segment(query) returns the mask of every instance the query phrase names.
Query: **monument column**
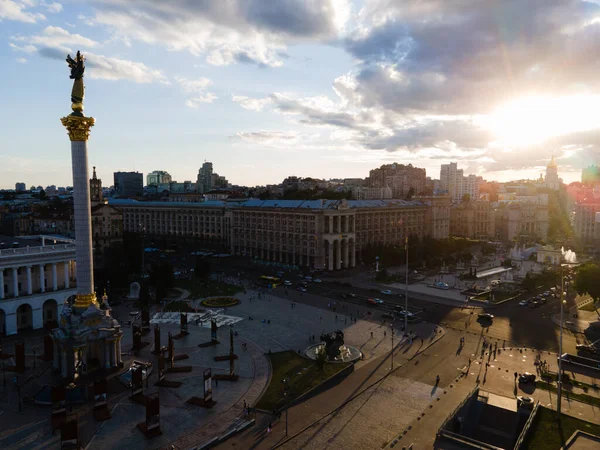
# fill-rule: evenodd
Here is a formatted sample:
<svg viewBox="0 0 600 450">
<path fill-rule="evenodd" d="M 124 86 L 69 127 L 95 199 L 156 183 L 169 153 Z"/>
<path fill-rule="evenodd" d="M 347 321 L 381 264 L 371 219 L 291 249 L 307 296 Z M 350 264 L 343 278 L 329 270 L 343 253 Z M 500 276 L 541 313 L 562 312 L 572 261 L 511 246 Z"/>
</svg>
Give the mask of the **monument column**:
<svg viewBox="0 0 600 450">
<path fill-rule="evenodd" d="M 83 99 L 84 87 L 82 78 L 75 78 L 72 94 L 72 114 L 61 119 L 62 124 L 67 129 L 71 143 L 72 169 L 73 181 L 74 218 L 76 241 L 76 267 L 77 293 L 74 308 L 85 309 L 91 304 L 96 304 L 96 298 L 93 286 L 93 265 L 90 194 L 88 165 L 87 144 L 91 128 L 95 123 L 95 119 L 83 116 Z"/>
</svg>

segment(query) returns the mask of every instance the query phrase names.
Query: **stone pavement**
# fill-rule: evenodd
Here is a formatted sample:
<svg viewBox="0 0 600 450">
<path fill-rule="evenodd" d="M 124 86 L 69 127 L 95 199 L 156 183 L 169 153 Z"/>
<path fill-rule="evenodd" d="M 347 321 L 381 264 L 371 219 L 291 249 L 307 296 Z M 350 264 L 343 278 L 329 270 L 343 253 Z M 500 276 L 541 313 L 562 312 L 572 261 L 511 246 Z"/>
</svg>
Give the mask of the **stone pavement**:
<svg viewBox="0 0 600 450">
<path fill-rule="evenodd" d="M 398 375 L 389 376 L 391 363 L 388 355 L 376 357 L 367 362 L 357 364 L 355 371 L 339 384 L 319 395 L 290 408 L 288 412 L 288 442 L 285 436 L 285 411 L 279 420 L 274 420 L 270 414 L 257 414 L 255 427 L 242 433 L 219 445 L 219 449 L 248 448 L 265 449 L 280 446 L 285 449 L 358 448 L 364 449 L 379 448 L 399 430 L 418 415 L 436 393 L 423 381 L 404 378 L 399 367 L 423 352 L 444 336 L 436 328 L 436 333 L 425 339 L 424 344 L 417 340 L 404 340 L 395 345 L 394 360 Z M 271 433 L 266 432 L 269 422 L 274 426 Z M 370 336 L 369 325 L 363 325 L 364 329 Z M 429 324 L 422 324 L 421 334 L 425 334 L 425 327 Z M 391 337 L 388 332 L 386 337 L 391 347 Z"/>
</svg>

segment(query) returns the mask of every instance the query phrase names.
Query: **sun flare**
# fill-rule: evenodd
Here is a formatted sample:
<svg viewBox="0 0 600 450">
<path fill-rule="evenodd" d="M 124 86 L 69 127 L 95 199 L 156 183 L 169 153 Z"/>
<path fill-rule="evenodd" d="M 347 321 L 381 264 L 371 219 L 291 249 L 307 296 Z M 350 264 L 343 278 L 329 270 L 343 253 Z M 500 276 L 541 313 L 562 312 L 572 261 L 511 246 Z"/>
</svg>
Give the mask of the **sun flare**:
<svg viewBox="0 0 600 450">
<path fill-rule="evenodd" d="M 549 138 L 597 128 L 600 109 L 600 96 L 587 96 L 580 95 L 564 97 L 527 97 L 516 100 L 503 105 L 493 112 L 487 119 L 487 125 L 501 142 L 506 145 L 523 146 L 542 143 Z"/>
</svg>

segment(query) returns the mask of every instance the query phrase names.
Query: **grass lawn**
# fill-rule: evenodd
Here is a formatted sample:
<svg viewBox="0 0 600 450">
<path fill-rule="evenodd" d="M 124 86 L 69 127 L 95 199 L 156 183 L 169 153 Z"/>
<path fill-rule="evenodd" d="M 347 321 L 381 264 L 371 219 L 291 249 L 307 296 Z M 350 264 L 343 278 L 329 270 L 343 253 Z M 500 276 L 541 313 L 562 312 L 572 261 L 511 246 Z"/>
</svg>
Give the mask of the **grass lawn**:
<svg viewBox="0 0 600 450">
<path fill-rule="evenodd" d="M 315 361 L 303 357 L 293 351 L 272 353 L 268 356 L 271 361 L 272 369 L 272 377 L 265 393 L 256 406 L 257 408 L 271 411 L 276 408 L 283 406 L 286 402 L 283 395 L 283 379 L 288 379 L 288 393 L 287 397 L 290 401 L 300 396 L 327 379 L 339 371 L 345 368 L 349 364 L 325 364 L 323 371 L 319 370 Z"/>
<path fill-rule="evenodd" d="M 541 406 L 536 417 L 523 444 L 522 448 L 530 450 L 559 450 L 577 429 L 596 435 L 600 435 L 600 426 L 562 414 L 561 417 L 560 428 L 556 419 L 556 412 Z"/>
<path fill-rule="evenodd" d="M 243 292 L 244 288 L 240 286 L 233 285 L 223 282 L 210 280 L 206 281 L 201 281 L 193 278 L 189 280 L 182 279 L 180 280 L 175 280 L 175 286 L 190 291 L 192 297 L 201 298 L 216 296 L 232 296 L 239 292 Z"/>
</svg>

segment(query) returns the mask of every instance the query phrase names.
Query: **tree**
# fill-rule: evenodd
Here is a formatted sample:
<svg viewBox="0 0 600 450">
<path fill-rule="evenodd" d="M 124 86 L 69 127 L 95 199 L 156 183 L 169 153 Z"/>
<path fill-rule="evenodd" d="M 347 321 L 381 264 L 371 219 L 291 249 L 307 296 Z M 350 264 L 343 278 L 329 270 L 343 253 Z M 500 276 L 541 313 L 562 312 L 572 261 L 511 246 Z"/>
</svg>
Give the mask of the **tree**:
<svg viewBox="0 0 600 450">
<path fill-rule="evenodd" d="M 468 193 L 466 193 L 462 196 L 461 201 L 462 203 L 466 203 L 470 202 L 471 198 L 470 194 Z"/>
<path fill-rule="evenodd" d="M 45 200 L 47 197 L 46 193 L 44 189 L 41 189 L 39 195 L 39 199 L 41 200 Z"/>
</svg>

